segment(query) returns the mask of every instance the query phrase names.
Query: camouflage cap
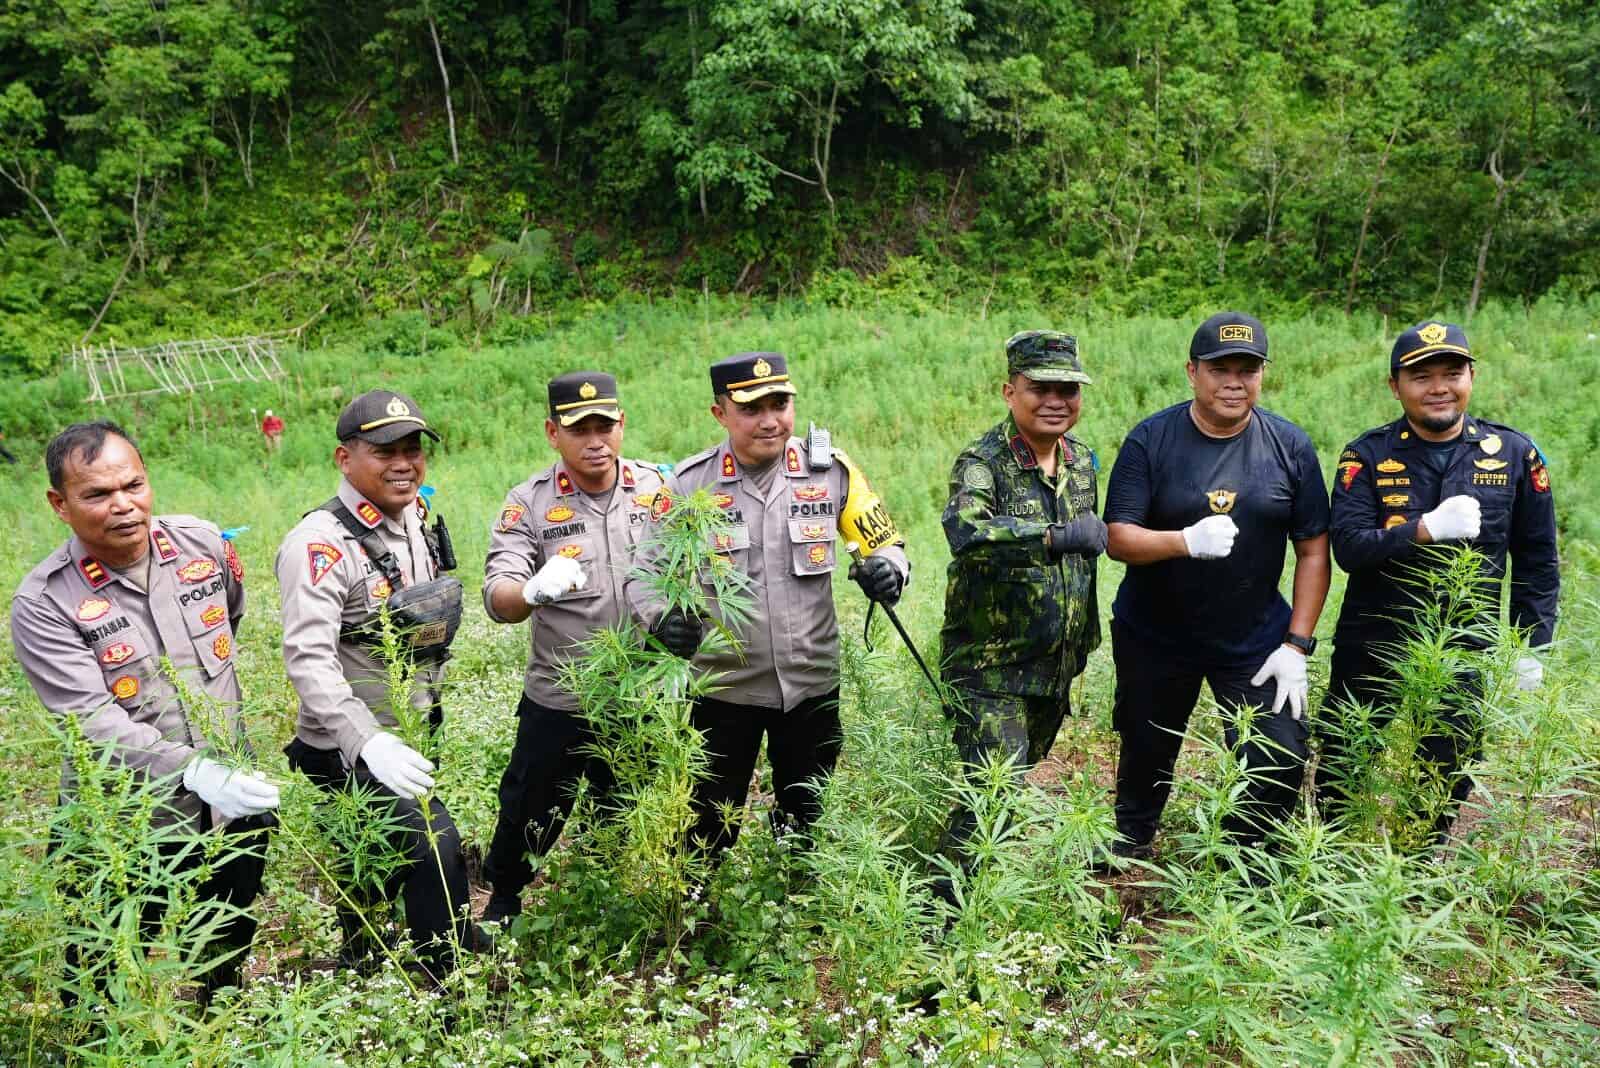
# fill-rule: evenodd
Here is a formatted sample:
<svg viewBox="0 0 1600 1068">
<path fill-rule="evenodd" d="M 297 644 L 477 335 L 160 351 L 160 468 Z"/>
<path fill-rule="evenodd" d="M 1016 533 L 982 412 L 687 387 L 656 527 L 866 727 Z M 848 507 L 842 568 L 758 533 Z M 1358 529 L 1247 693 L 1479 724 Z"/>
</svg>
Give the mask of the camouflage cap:
<svg viewBox="0 0 1600 1068">
<path fill-rule="evenodd" d="M 1083 369 L 1074 337 L 1057 331 L 1041 330 L 1029 330 L 1016 333 L 1005 342 L 1008 375 L 1022 374 L 1035 381 L 1092 384 L 1092 380 Z"/>
</svg>

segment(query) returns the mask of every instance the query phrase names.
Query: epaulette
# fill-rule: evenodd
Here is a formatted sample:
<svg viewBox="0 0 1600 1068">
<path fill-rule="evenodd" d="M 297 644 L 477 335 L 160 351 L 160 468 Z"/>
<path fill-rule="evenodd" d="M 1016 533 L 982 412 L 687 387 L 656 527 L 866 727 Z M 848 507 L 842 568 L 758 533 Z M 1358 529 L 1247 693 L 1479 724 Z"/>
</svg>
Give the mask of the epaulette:
<svg viewBox="0 0 1600 1068">
<path fill-rule="evenodd" d="M 719 443 L 692 455 L 678 462 L 675 466 L 675 471 L 679 473 L 685 472 L 703 463 L 710 461 L 720 453 L 722 448 L 722 443 Z"/>
<path fill-rule="evenodd" d="M 528 479 L 526 484 L 530 489 L 542 483 L 550 480 L 553 476 L 554 466 L 553 466 L 536 473 Z"/>
</svg>

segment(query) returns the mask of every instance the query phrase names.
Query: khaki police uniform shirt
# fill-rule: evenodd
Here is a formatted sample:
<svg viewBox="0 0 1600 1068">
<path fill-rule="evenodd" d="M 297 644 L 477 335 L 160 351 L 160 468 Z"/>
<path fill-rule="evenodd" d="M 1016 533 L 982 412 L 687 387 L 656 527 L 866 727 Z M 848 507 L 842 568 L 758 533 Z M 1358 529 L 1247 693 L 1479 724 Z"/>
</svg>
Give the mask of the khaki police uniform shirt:
<svg viewBox="0 0 1600 1068">
<path fill-rule="evenodd" d="M 208 732 L 225 731 L 238 739 L 240 691 L 234 666 L 235 630 L 244 613 L 243 571 L 235 552 L 213 524 L 189 515 L 153 517 L 147 589 L 92 557 L 75 535 L 34 569 L 17 590 L 11 608 L 12 636 L 17 660 L 43 705 L 56 715 L 75 715 L 86 738 L 109 747 L 113 763 L 157 778 L 175 774 L 208 744 Z M 173 807 L 188 817 L 198 815 L 202 802 L 175 779 Z M 161 673 L 160 659 L 169 657 L 178 681 L 194 695 L 196 707 L 183 707 L 175 681 Z M 63 794 L 71 792 L 70 766 L 63 766 Z"/>
<path fill-rule="evenodd" d="M 364 624 L 378 617 L 381 604 L 392 593 L 387 579 L 336 516 L 320 508 L 307 514 L 285 537 L 274 563 L 282 605 L 283 647 L 286 672 L 300 699 L 295 736 L 305 744 L 322 750 L 339 749 L 349 767 L 356 765 L 362 747 L 376 733 L 394 726 L 384 661 L 362 644 L 340 638 L 341 627 Z M 375 532 L 384 546 L 395 555 L 407 586 L 432 579 L 437 573 L 424 538 L 422 505 L 407 507 L 400 520 L 390 519 L 345 480 L 341 480 L 337 495 L 359 522 Z M 424 712 L 436 701 L 443 665 L 418 665 L 412 681 L 411 704 Z"/>
<path fill-rule="evenodd" d="M 831 576 L 838 562 L 838 519 L 847 501 L 848 473 L 837 458 L 826 470 L 811 470 L 806 442 L 792 436 L 778 462 L 778 472 L 765 495 L 743 474 L 728 441 L 683 460 L 665 485 L 669 497 L 706 489 L 719 496 L 734 526 L 726 544 L 715 547 L 751 579 L 752 613 L 746 626 L 735 631 L 743 647 L 739 653 L 698 653 L 692 663 L 698 671 L 716 675 L 716 699 L 735 704 L 789 710 L 805 699 L 828 693 L 839 685 L 838 631 Z M 635 577 L 625 584 L 631 608 L 644 625 L 653 626 L 664 612 L 645 582 Z M 877 550 L 908 580 L 911 567 L 902 547 L 893 544 Z M 640 553 L 640 564 L 648 569 L 655 555 L 648 541 Z"/>
<path fill-rule="evenodd" d="M 582 565 L 587 581 L 582 590 L 569 590 L 554 601 L 534 608 L 530 621 L 531 651 L 525 674 L 524 694 L 531 700 L 549 708 L 576 711 L 579 702 L 556 682 L 563 662 L 575 655 L 574 647 L 600 629 L 620 623 L 627 615 L 622 589 L 626 573 L 632 566 L 635 547 L 648 523 L 649 509 L 663 481 L 654 466 L 623 458 L 618 462 L 618 477 L 610 494 L 596 498 L 578 489 L 560 461 L 511 490 L 491 534 L 482 598 L 490 617 L 504 623 L 494 612 L 490 594 L 497 585 L 510 584 L 519 589 L 554 556 L 568 556 Z"/>
</svg>

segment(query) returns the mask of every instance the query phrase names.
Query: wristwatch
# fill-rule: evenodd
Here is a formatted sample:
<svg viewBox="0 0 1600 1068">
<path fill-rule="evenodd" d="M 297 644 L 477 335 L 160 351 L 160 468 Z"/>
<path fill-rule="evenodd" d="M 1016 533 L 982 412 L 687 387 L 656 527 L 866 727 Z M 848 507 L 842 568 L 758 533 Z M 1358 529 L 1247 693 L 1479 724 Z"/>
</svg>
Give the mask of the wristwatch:
<svg viewBox="0 0 1600 1068">
<path fill-rule="evenodd" d="M 1283 643 L 1294 647 L 1307 656 L 1313 655 L 1318 641 L 1315 637 L 1305 637 L 1289 632 L 1284 636 Z"/>
</svg>

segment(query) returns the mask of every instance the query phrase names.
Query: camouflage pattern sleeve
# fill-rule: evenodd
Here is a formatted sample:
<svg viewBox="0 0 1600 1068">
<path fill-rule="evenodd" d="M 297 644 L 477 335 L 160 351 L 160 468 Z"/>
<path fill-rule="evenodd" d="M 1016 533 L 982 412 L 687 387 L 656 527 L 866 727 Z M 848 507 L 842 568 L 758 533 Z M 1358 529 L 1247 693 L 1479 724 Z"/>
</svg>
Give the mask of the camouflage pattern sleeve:
<svg viewBox="0 0 1600 1068">
<path fill-rule="evenodd" d="M 993 470 L 984 460 L 969 453 L 962 453 L 953 467 L 950 480 L 950 496 L 942 517 L 942 523 L 952 555 L 958 557 L 966 553 L 980 552 L 990 546 L 1042 540 L 1048 525 L 1042 518 L 1024 518 L 996 513 L 996 505 L 999 495 Z"/>
</svg>

